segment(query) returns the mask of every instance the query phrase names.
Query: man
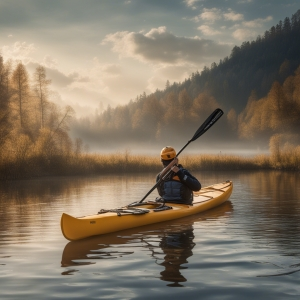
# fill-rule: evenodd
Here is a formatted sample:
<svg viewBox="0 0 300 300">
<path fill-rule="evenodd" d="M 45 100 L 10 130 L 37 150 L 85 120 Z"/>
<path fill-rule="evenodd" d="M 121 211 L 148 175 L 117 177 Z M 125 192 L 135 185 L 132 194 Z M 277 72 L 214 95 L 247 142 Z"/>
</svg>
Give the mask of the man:
<svg viewBox="0 0 300 300">
<path fill-rule="evenodd" d="M 178 159 L 175 152 L 174 148 L 168 146 L 163 148 L 161 152 L 161 161 L 164 167 L 167 167 L 170 163 L 174 161 L 175 165 L 171 168 L 172 172 L 171 175 L 167 178 L 161 181 L 157 187 L 159 195 L 163 198 L 165 202 L 170 202 L 174 203 L 187 204 L 191 205 L 193 201 L 193 191 L 197 191 L 201 189 L 201 183 L 185 169 L 184 169 L 182 165 L 178 164 Z M 156 178 L 156 182 L 158 182 L 162 175 L 159 173 Z"/>
</svg>

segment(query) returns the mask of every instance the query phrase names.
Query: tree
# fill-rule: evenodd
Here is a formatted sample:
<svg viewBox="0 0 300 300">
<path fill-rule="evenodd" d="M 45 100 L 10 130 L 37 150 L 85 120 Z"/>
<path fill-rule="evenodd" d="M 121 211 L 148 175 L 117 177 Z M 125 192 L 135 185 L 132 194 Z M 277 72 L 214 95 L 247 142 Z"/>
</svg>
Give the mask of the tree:
<svg viewBox="0 0 300 300">
<path fill-rule="evenodd" d="M 236 112 L 233 108 L 228 112 L 227 117 L 227 118 L 230 128 L 234 131 L 238 130 L 237 129 L 237 116 Z"/>
<path fill-rule="evenodd" d="M 164 100 L 164 108 L 165 106 L 163 120 L 166 125 L 170 125 L 174 124 L 175 121 L 176 123 L 176 119 L 180 113 L 178 107 L 178 100 L 175 93 L 173 92 L 169 92 L 166 96 Z"/>
<path fill-rule="evenodd" d="M 215 98 L 210 95 L 206 93 L 200 93 L 193 101 L 190 111 L 191 111 L 191 119 L 196 123 L 198 123 L 200 119 L 204 119 L 217 107 L 219 107 L 219 105 Z"/>
<path fill-rule="evenodd" d="M 37 153 L 38 152 L 40 156 L 50 159 L 55 155 L 61 155 L 68 154 L 71 150 L 72 144 L 70 138 L 68 134 L 70 122 L 74 114 L 74 111 L 72 107 L 68 106 L 65 107 L 64 111 L 60 111 L 57 106 L 52 103 L 50 106 L 50 110 L 49 119 L 46 126 L 40 130 L 40 134 L 36 142 Z"/>
<path fill-rule="evenodd" d="M 165 88 L 166 90 L 170 88 L 170 83 L 168 79 L 165 86 Z"/>
<path fill-rule="evenodd" d="M 118 105 L 114 110 L 114 122 L 115 128 L 119 131 L 123 131 L 121 132 L 127 131 L 127 133 L 130 127 L 130 123 L 129 110 L 128 106 L 122 105 L 124 106 Z"/>
<path fill-rule="evenodd" d="M 14 94 L 13 99 L 16 106 L 16 114 L 19 121 L 20 128 L 25 132 L 28 128 L 28 107 L 30 94 L 29 83 L 29 77 L 26 69 L 24 65 L 20 62 L 17 66 L 13 72 L 12 77 L 12 81 Z"/>
<path fill-rule="evenodd" d="M 284 33 L 288 33 L 290 32 L 292 27 L 291 28 L 291 23 L 289 18 L 287 16 L 284 20 L 283 25 L 283 31 Z"/>
<path fill-rule="evenodd" d="M 10 66 L 4 64 L 2 56 L 0 56 L 0 145 L 4 145 L 5 141 L 6 141 L 12 128 L 10 121 L 10 114 L 9 101 L 10 99 L 9 82 Z"/>
<path fill-rule="evenodd" d="M 286 112 L 286 101 L 284 92 L 282 87 L 278 81 L 275 81 L 267 97 L 268 99 L 271 114 L 270 115 L 270 127 L 273 129 L 277 129 L 282 128 L 282 125 L 287 125 L 283 123 L 287 116 Z"/>
<path fill-rule="evenodd" d="M 157 131 L 158 125 L 163 115 L 163 111 L 161 107 L 160 103 L 154 94 L 152 94 L 146 98 L 141 108 L 137 108 L 135 112 L 133 113 L 131 119 L 133 131 L 141 136 L 143 136 L 148 139 L 151 138 L 155 138 L 156 133 Z"/>
<path fill-rule="evenodd" d="M 49 103 L 48 99 L 49 97 L 49 90 L 48 86 L 50 85 L 51 81 L 52 80 L 47 79 L 46 76 L 46 72 L 44 67 L 42 66 L 38 66 L 34 74 L 34 91 L 38 100 L 39 104 L 40 125 L 40 128 L 43 128 L 45 125 L 46 110 Z"/>
<path fill-rule="evenodd" d="M 292 15 L 291 22 L 292 29 L 294 30 L 300 27 L 300 8 L 296 13 Z"/>
<path fill-rule="evenodd" d="M 184 121 L 188 118 L 189 112 L 189 110 L 192 105 L 192 101 L 186 89 L 183 89 L 179 94 L 178 100 L 179 104 L 179 109 L 183 118 L 183 122 Z"/>
</svg>

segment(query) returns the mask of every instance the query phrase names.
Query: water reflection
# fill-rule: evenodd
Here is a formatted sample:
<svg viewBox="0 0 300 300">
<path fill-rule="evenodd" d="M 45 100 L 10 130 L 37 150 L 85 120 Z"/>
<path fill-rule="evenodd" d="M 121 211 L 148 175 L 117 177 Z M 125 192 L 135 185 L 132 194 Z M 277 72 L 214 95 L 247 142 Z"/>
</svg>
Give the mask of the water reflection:
<svg viewBox="0 0 300 300">
<path fill-rule="evenodd" d="M 198 222 L 205 222 L 207 218 L 210 222 L 218 219 L 225 220 L 233 210 L 232 202 L 228 201 L 220 206 L 204 213 L 168 222 L 160 223 L 122 231 L 123 232 L 109 234 L 77 241 L 69 242 L 65 247 L 63 251 L 61 265 L 63 267 L 78 267 L 82 265 L 94 264 L 95 260 L 119 258 L 125 255 L 134 255 L 136 247 L 140 248 L 142 247 L 150 251 L 150 257 L 155 260 L 156 264 L 164 268 L 160 273 L 160 279 L 164 281 L 169 282 L 168 286 L 177 287 L 183 286 L 181 283 L 187 280 L 180 271 L 188 268 L 188 260 L 193 254 L 193 249 L 195 246 L 194 239 L 193 226 Z M 70 275 L 80 270 L 76 268 L 64 271 L 61 275 Z"/>
<path fill-rule="evenodd" d="M 127 204 L 129 202 L 133 202 L 137 196 L 143 194 L 143 187 L 148 188 L 150 184 L 147 182 L 155 177 L 150 174 L 144 174 L 142 175 L 119 176 L 111 175 L 106 176 L 66 177 L 51 177 L 27 180 L 9 181 L 0 181 L 0 246 L 10 242 L 15 243 L 28 241 L 42 229 L 48 227 L 52 227 L 57 228 L 62 212 L 66 212 L 76 215 L 89 214 L 99 211 L 100 208 L 111 208 Z"/>
<path fill-rule="evenodd" d="M 158 264 L 165 268 L 160 274 L 160 279 L 164 281 L 173 282 L 173 284 L 168 284 L 168 286 L 183 286 L 178 283 L 181 282 L 185 282 L 186 278 L 181 274 L 180 270 L 189 268 L 181 265 L 189 263 L 187 259 L 193 255 L 192 250 L 196 244 L 193 242 L 194 236 L 193 229 L 192 225 L 187 225 L 186 228 L 179 232 L 174 232 L 167 234 L 161 238 L 161 242 L 159 244 L 164 256 L 163 258 L 159 258 L 159 254 L 152 250 L 154 259 L 155 257 L 157 262 L 162 261 Z"/>
<path fill-rule="evenodd" d="M 270 172 L 257 172 L 250 174 L 245 173 L 240 176 L 241 182 L 247 185 L 248 197 L 247 201 L 243 202 L 243 212 L 247 211 L 248 215 L 242 225 L 246 229 L 250 236 L 257 241 L 269 246 L 275 246 L 280 249 L 283 255 L 291 255 L 300 257 L 300 188 L 299 184 L 300 180 L 300 173 L 272 171 Z"/>
</svg>

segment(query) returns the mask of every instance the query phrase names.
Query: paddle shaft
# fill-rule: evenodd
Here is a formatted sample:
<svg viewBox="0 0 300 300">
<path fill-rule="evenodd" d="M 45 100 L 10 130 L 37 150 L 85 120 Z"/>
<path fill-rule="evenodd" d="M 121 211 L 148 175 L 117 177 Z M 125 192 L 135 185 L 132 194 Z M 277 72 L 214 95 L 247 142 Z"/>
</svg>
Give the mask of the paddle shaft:
<svg viewBox="0 0 300 300">
<path fill-rule="evenodd" d="M 222 110 L 218 108 L 211 114 L 199 128 L 195 133 L 193 137 L 187 142 L 177 154 L 176 157 L 178 157 L 181 152 L 193 141 L 197 139 L 207 131 L 223 114 Z M 170 165 L 165 168 L 169 168 L 169 169 L 164 176 L 161 176 L 161 177 L 157 182 L 150 190 L 138 203 L 142 203 L 153 191 L 161 182 L 163 178 L 167 178 L 168 175 L 172 172 L 171 167 L 172 169 L 173 165 Z"/>
</svg>

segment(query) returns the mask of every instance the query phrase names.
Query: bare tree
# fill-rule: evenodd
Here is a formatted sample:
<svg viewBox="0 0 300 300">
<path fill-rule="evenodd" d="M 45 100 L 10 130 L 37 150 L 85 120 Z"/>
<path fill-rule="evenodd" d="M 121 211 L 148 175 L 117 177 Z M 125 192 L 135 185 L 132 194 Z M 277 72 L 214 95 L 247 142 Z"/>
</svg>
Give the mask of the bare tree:
<svg viewBox="0 0 300 300">
<path fill-rule="evenodd" d="M 13 99 L 16 105 L 17 116 L 19 120 L 20 127 L 22 130 L 26 130 L 28 118 L 28 105 L 30 94 L 29 81 L 29 77 L 26 69 L 24 65 L 20 62 L 17 66 L 13 72 L 12 77 L 12 81 L 14 93 Z"/>
<path fill-rule="evenodd" d="M 10 117 L 10 112 L 9 103 L 10 97 L 9 86 L 10 64 L 6 65 L 4 64 L 2 56 L 0 56 L 0 143 L 2 146 L 5 142 L 11 130 Z"/>
<path fill-rule="evenodd" d="M 38 100 L 39 104 L 40 120 L 40 128 L 44 128 L 45 124 L 45 120 L 47 107 L 49 103 L 48 99 L 49 97 L 49 90 L 48 86 L 51 84 L 51 80 L 47 79 L 46 76 L 46 72 L 44 67 L 42 66 L 38 66 L 34 74 L 34 91 Z"/>
</svg>

